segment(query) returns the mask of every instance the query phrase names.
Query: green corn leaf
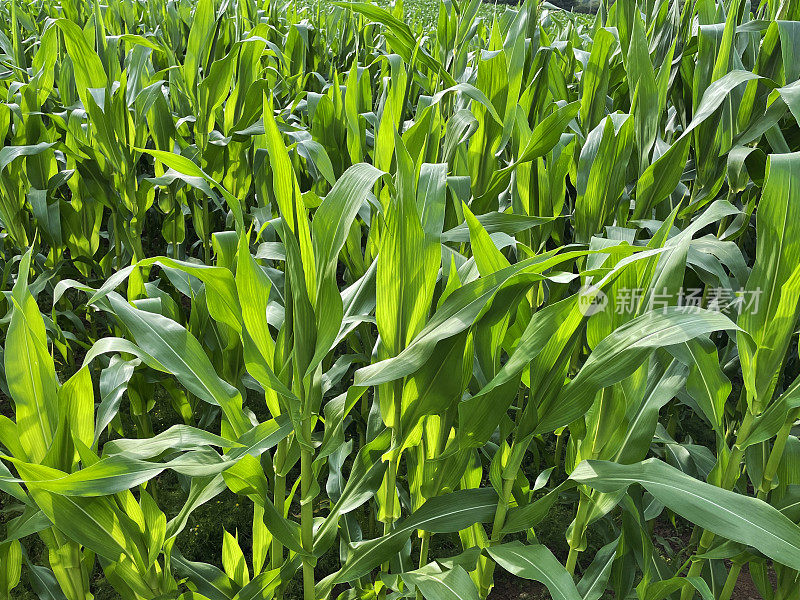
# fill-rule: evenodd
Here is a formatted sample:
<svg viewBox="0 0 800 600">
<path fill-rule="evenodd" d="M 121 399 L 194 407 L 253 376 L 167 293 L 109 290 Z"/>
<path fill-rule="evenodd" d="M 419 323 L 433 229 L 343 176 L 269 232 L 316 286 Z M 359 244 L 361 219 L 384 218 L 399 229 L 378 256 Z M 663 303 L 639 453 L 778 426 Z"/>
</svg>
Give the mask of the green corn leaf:
<svg viewBox="0 0 800 600">
<path fill-rule="evenodd" d="M 757 236 L 756 261 L 745 288 L 746 300 L 739 318 L 739 325 L 743 331 L 737 338 L 745 383 L 755 412 L 760 412 L 770 401 L 789 341 L 793 333 L 799 305 L 797 299 L 800 288 L 800 273 L 796 265 L 800 250 L 796 228 L 798 211 L 800 211 L 800 176 L 798 172 L 800 153 L 783 155 L 773 155 L 769 157 L 764 189 L 757 214 Z M 745 336 L 745 332 L 754 338 L 752 342 Z"/>
<path fill-rule="evenodd" d="M 537 431 L 551 431 L 560 426 L 566 425 L 583 414 L 590 405 L 599 390 L 621 380 L 635 371 L 656 347 L 678 344 L 714 331 L 736 329 L 735 325 L 723 314 L 690 307 L 668 307 L 663 310 L 651 311 L 617 329 L 597 345 L 584 366 L 578 374 L 564 389 L 557 403 L 543 411 Z"/>
<path fill-rule="evenodd" d="M 571 577 L 548 549 L 541 545 L 524 545 L 518 542 L 514 542 L 497 546 L 491 547 L 486 550 L 497 562 L 501 567 L 514 574 L 521 577 L 538 581 L 544 584 L 554 599 L 563 600 L 577 600 L 581 598 Z"/>
<path fill-rule="evenodd" d="M 33 296 L 29 292 L 27 281 L 32 249 L 23 258 L 20 265 L 20 275 L 11 294 L 13 308 L 5 342 L 4 363 L 8 389 L 15 403 L 17 429 L 20 445 L 30 459 L 39 462 L 43 459 L 52 441 L 58 422 L 58 408 L 57 385 L 54 362 L 48 350 L 45 325 Z"/>
<path fill-rule="evenodd" d="M 493 489 L 459 490 L 447 495 L 431 499 L 407 518 L 397 523 L 393 531 L 388 535 L 359 543 L 343 568 L 333 576 L 332 583 L 351 581 L 367 573 L 385 559 L 397 553 L 411 534 L 418 529 L 439 533 L 458 531 L 475 523 L 489 521 L 493 516 L 497 501 L 497 496 Z"/>
<path fill-rule="evenodd" d="M 139 346 L 179 379 L 186 388 L 207 402 L 221 406 L 235 432 L 240 435 L 250 428 L 241 409 L 241 397 L 238 391 L 218 377 L 197 340 L 185 329 L 173 321 L 163 316 L 134 308 L 115 293 L 111 293 L 108 297 L 113 311 L 131 332 Z"/>
<path fill-rule="evenodd" d="M 693 478 L 659 460 L 650 459 L 633 465 L 622 465 L 600 461 L 583 461 L 571 475 L 571 479 L 603 492 L 610 492 L 626 488 L 634 483 L 639 483 L 663 504 L 690 521 L 727 539 L 753 546 L 776 561 L 791 567 L 800 564 L 800 531 L 796 525 L 774 508 L 762 501 L 719 488 Z"/>
<path fill-rule="evenodd" d="M 475 600 L 479 598 L 478 591 L 464 568 L 456 564 L 453 569 L 442 572 L 431 572 L 427 571 L 409 572 L 402 575 L 403 580 L 407 585 L 415 586 L 426 600 Z"/>
</svg>

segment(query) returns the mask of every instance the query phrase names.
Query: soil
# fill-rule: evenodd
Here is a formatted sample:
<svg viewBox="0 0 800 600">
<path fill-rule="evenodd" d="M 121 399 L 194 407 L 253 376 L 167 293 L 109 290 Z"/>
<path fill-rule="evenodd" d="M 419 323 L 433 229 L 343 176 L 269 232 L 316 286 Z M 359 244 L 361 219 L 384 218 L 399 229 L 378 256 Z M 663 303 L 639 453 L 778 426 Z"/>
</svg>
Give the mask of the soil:
<svg viewBox="0 0 800 600">
<path fill-rule="evenodd" d="M 732 600 L 761 600 L 762 597 L 758 591 L 750 576 L 748 567 L 745 565 L 741 572 L 732 596 Z"/>
<path fill-rule="evenodd" d="M 488 596 L 489 600 L 549 600 L 551 597 L 545 586 L 537 582 L 532 581 L 519 578 L 496 571 L 495 576 L 495 586 Z"/>
</svg>

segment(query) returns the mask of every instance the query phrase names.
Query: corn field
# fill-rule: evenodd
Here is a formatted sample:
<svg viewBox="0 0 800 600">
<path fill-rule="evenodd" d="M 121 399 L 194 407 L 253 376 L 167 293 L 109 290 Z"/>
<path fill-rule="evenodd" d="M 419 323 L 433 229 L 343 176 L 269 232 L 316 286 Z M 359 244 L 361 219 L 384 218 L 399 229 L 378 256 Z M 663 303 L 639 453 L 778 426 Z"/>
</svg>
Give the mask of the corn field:
<svg viewBox="0 0 800 600">
<path fill-rule="evenodd" d="M 577 15 L 536 0 L 486 11 L 479 0 L 442 0 L 430 22 L 410 17 L 401 3 L 284 4 L 276 0 L 3 0 L 0 17 L 0 598 L 55 600 L 480 600 L 541 584 L 542 599 L 739 600 L 745 582 L 765 600 L 800 600 L 800 1 L 786 0 L 603 0 L 596 15 Z"/>
</svg>

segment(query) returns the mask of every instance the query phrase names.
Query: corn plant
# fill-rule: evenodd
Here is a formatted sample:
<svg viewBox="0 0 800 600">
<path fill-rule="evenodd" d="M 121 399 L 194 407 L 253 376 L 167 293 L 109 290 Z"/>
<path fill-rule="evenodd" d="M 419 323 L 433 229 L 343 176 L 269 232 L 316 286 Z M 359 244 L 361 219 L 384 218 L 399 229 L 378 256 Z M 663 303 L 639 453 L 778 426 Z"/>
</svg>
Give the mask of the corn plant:
<svg viewBox="0 0 800 600">
<path fill-rule="evenodd" d="M 0 313 L 0 598 L 167 600 L 370 599 L 483 600 L 521 580 L 539 581 L 555 599 L 733 600 L 748 576 L 764 600 L 800 600 L 800 483 L 798 318 L 800 307 L 800 5 L 792 0 L 602 0 L 593 15 L 576 14 L 536 0 L 491 7 L 476 0 L 444 0 L 434 3 L 244 0 L 10 0 L 0 7 Z"/>
</svg>

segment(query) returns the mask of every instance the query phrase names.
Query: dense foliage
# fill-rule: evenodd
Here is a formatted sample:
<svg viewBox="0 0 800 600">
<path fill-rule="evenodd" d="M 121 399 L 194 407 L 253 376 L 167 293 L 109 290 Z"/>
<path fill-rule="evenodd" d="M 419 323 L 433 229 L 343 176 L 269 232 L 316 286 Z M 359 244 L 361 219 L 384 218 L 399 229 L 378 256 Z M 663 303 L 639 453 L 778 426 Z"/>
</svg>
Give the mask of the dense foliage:
<svg viewBox="0 0 800 600">
<path fill-rule="evenodd" d="M 0 221 L 2 377 L 0 381 L 0 599 L 24 592 L 49 600 L 87 600 L 110 585 L 118 599 L 244 600 L 290 597 L 477 599 L 487 597 L 501 571 L 543 583 L 555 600 L 731 598 L 743 568 L 767 600 L 800 600 L 800 386 L 796 331 L 800 294 L 800 4 L 794 0 L 619 0 L 587 18 L 532 1 L 485 14 L 478 0 L 444 1 L 433 24 L 406 20 L 402 7 L 340 2 L 310 7 L 259 0 L 7 0 L 0 7 Z M 250 514 L 243 530 L 224 531 L 220 546 L 193 548 L 189 532 L 223 525 L 194 519 L 212 501 Z M 565 511 L 564 551 L 536 534 Z M 662 545 L 661 535 L 674 527 L 686 532 L 682 549 Z"/>
</svg>

